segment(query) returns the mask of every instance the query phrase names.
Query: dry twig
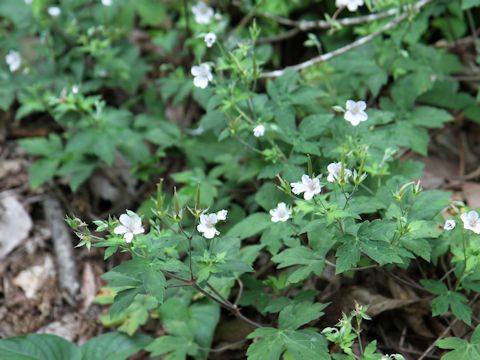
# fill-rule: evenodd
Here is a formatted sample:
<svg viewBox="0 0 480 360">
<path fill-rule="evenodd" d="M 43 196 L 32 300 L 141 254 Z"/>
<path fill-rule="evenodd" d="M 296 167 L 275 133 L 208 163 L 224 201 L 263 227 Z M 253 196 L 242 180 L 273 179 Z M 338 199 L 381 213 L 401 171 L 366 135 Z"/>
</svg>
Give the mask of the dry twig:
<svg viewBox="0 0 480 360">
<path fill-rule="evenodd" d="M 328 53 L 323 54 L 299 64 L 293 66 L 289 66 L 283 69 L 263 73 L 259 76 L 262 78 L 270 78 L 282 76 L 287 70 L 303 70 L 315 64 L 326 61 L 363 45 L 369 42 L 378 36 L 389 30 L 394 28 L 407 19 L 410 14 L 409 12 L 405 12 L 386 24 L 378 30 L 370 34 L 360 38 L 353 42 Z M 421 0 L 412 6 L 412 11 L 419 11 L 433 0 Z"/>
<path fill-rule="evenodd" d="M 73 254 L 73 249 L 69 231 L 64 220 L 64 212 L 58 200 L 48 196 L 43 203 L 44 212 L 52 233 L 52 240 L 54 245 L 54 249 L 58 270 L 60 287 L 66 292 L 66 299 L 70 304 L 74 304 L 76 302 L 79 289 L 80 288 L 78 279 L 76 266 Z"/>
</svg>

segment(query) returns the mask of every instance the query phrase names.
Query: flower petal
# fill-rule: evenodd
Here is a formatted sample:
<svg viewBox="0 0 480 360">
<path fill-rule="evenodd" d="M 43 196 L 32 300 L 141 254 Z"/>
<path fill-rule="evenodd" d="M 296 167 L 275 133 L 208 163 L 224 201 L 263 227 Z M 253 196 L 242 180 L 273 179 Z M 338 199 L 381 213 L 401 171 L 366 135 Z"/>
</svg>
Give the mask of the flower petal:
<svg viewBox="0 0 480 360">
<path fill-rule="evenodd" d="M 118 225 L 118 226 L 114 228 L 114 233 L 117 234 L 123 234 L 127 232 L 128 230 L 125 226 L 121 225 Z"/>
<path fill-rule="evenodd" d="M 208 82 L 209 82 L 208 78 L 201 76 L 197 76 L 196 78 L 195 76 L 193 83 L 195 84 L 193 85 L 202 89 L 204 89 L 208 86 Z"/>
<path fill-rule="evenodd" d="M 126 214 L 122 214 L 121 216 L 120 214 L 119 220 L 121 224 L 127 227 L 130 227 L 132 225 L 132 221 L 130 217 Z"/>
<path fill-rule="evenodd" d="M 128 232 L 124 234 L 124 238 L 126 242 L 127 243 L 131 243 L 131 242 L 133 238 L 134 234 L 130 232 Z"/>
</svg>

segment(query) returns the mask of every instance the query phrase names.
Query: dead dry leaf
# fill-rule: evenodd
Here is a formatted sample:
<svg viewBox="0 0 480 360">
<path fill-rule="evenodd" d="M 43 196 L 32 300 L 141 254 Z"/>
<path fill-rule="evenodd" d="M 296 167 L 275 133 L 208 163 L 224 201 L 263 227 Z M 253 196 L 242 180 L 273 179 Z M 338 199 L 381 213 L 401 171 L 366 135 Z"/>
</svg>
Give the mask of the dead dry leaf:
<svg viewBox="0 0 480 360">
<path fill-rule="evenodd" d="M 50 278 L 55 276 L 55 269 L 53 261 L 50 256 L 46 256 L 42 264 L 33 266 L 27 269 L 20 272 L 13 280 L 14 285 L 20 287 L 23 291 L 28 299 L 32 299 L 36 297 L 39 291 L 47 281 Z"/>
<path fill-rule="evenodd" d="M 463 185 L 463 193 L 465 200 L 469 207 L 473 208 L 477 208 L 480 207 L 480 184 L 472 182 L 465 182 Z"/>
<path fill-rule="evenodd" d="M 0 193 L 0 259 L 4 258 L 7 255 L 21 243 L 28 235 L 33 225 L 30 216 L 14 195 L 9 193 L 3 192 L 5 193 Z"/>
</svg>

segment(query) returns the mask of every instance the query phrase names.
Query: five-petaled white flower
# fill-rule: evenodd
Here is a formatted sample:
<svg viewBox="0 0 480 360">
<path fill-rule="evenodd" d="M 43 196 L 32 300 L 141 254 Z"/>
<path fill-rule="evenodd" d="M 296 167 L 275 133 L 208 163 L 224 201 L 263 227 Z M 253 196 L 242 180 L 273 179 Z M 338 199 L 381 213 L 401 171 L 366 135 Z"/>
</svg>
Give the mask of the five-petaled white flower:
<svg viewBox="0 0 480 360">
<path fill-rule="evenodd" d="M 52 7 L 48 7 L 47 11 L 49 15 L 53 17 L 57 17 L 61 15 L 61 9 L 57 6 L 50 6 Z"/>
<path fill-rule="evenodd" d="M 329 173 L 327 177 L 327 181 L 330 182 L 341 181 L 348 178 L 348 177 L 352 176 L 352 170 L 348 169 L 343 166 L 343 177 L 342 174 L 342 162 L 338 162 L 336 163 L 332 163 L 327 166 L 327 169 Z"/>
<path fill-rule="evenodd" d="M 278 203 L 276 208 L 270 210 L 271 220 L 273 222 L 284 222 L 288 220 L 290 218 L 291 214 L 291 209 L 283 202 L 279 202 L 281 203 Z"/>
<path fill-rule="evenodd" d="M 114 234 L 123 234 L 124 240 L 125 238 L 126 243 L 131 243 L 134 236 L 140 234 L 144 233 L 144 227 L 143 229 L 141 218 L 136 214 L 130 211 L 130 214 L 122 214 L 119 218 L 120 224 L 114 230 Z"/>
<path fill-rule="evenodd" d="M 203 1 L 200 1 L 195 5 L 191 9 L 194 15 L 195 19 L 195 21 L 199 24 L 209 24 L 214 16 L 216 14 L 215 13 L 214 9 L 206 5 Z"/>
<path fill-rule="evenodd" d="M 309 200 L 313 198 L 317 194 L 321 193 L 322 186 L 320 183 L 320 175 L 314 178 L 310 178 L 307 174 L 303 174 L 300 182 L 295 182 L 290 184 L 292 188 L 292 192 L 297 195 L 304 193 L 304 199 Z"/>
<path fill-rule="evenodd" d="M 209 82 L 212 81 L 213 77 L 211 71 L 210 65 L 206 63 L 204 63 L 198 66 L 193 66 L 191 69 L 191 73 L 194 77 L 194 86 L 204 89 L 207 87 Z"/>
<path fill-rule="evenodd" d="M 357 7 L 363 6 L 364 2 L 364 0 L 336 0 L 336 5 L 338 8 L 343 7 L 347 7 L 349 11 L 351 11 L 352 12 L 357 10 L 359 8 Z"/>
<path fill-rule="evenodd" d="M 13 51 L 9 51 L 7 55 L 5 56 L 5 60 L 9 68 L 10 72 L 14 72 L 18 70 L 21 66 L 22 60 L 20 53 L 12 50 Z"/>
<path fill-rule="evenodd" d="M 253 130 L 253 133 L 255 137 L 263 137 L 265 133 L 265 126 L 263 124 L 259 124 L 261 125 L 257 125 Z"/>
<path fill-rule="evenodd" d="M 477 234 L 480 234 L 480 221 L 479 214 L 475 211 L 472 210 L 467 213 L 463 213 L 461 216 L 461 220 L 463 221 L 464 227 L 465 229 L 470 230 L 471 230 Z"/>
<path fill-rule="evenodd" d="M 207 214 L 205 213 L 200 215 L 200 224 L 197 225 L 197 229 L 206 239 L 211 239 L 220 233 L 215 227 L 218 221 L 222 221 L 226 220 L 228 212 L 227 210 L 221 210 L 216 213 Z"/>
<path fill-rule="evenodd" d="M 446 220 L 445 224 L 444 225 L 443 229 L 447 231 L 453 230 L 455 228 L 456 224 L 455 220 Z"/>
<path fill-rule="evenodd" d="M 210 32 L 206 34 L 204 38 L 204 42 L 205 42 L 207 47 L 210 48 L 213 46 L 217 39 L 217 37 L 215 33 Z"/>
<path fill-rule="evenodd" d="M 364 101 L 360 101 L 356 102 L 352 100 L 348 100 L 346 103 L 346 111 L 344 115 L 344 119 L 349 122 L 354 126 L 357 126 L 359 123 L 367 120 L 368 116 L 365 110 L 367 106 Z"/>
<path fill-rule="evenodd" d="M 110 6 L 114 3 L 113 2 L 112 0 L 101 0 L 102 4 L 102 5 L 106 6 Z"/>
</svg>

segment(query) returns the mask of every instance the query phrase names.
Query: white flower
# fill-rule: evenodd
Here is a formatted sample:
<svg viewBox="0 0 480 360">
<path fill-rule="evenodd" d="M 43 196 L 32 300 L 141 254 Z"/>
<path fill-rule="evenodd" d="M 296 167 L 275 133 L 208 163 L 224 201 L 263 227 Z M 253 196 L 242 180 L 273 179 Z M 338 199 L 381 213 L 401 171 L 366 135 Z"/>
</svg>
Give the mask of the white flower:
<svg viewBox="0 0 480 360">
<path fill-rule="evenodd" d="M 79 93 L 79 86 L 77 85 L 73 85 L 71 89 L 72 93 L 76 95 L 77 94 Z"/>
<path fill-rule="evenodd" d="M 30 5 L 32 2 L 32 0 L 24 0 L 25 4 Z"/>
<path fill-rule="evenodd" d="M 476 211 L 472 211 L 462 214 L 461 217 L 462 220 L 464 225 L 464 229 L 471 230 L 477 234 L 480 234 L 480 222 L 479 215 Z"/>
<path fill-rule="evenodd" d="M 112 0 L 101 0 L 102 4 L 102 5 L 107 6 L 111 6 L 113 2 Z"/>
<path fill-rule="evenodd" d="M 209 24 L 214 16 L 216 14 L 215 13 L 214 9 L 206 5 L 203 1 L 200 1 L 195 5 L 191 9 L 194 15 L 195 19 L 195 21 L 199 24 Z"/>
<path fill-rule="evenodd" d="M 354 126 L 357 126 L 359 123 L 367 120 L 368 116 L 365 110 L 367 106 L 364 101 L 360 101 L 356 102 L 352 100 L 348 100 L 346 103 L 346 111 L 344 115 L 344 119 L 349 122 Z"/>
<path fill-rule="evenodd" d="M 263 137 L 265 133 L 265 126 L 261 124 L 259 125 L 258 125 L 253 129 L 253 133 L 255 137 Z"/>
<path fill-rule="evenodd" d="M 12 50 L 5 56 L 5 60 L 8 66 L 10 71 L 13 72 L 17 71 L 20 67 L 22 62 L 22 59 L 20 53 Z"/>
<path fill-rule="evenodd" d="M 200 224 L 197 225 L 197 231 L 198 231 L 203 234 L 204 237 L 208 239 L 212 239 L 214 236 L 219 235 L 219 231 L 215 228 L 216 223 L 218 222 L 218 218 L 216 214 L 204 214 L 200 215 Z"/>
<path fill-rule="evenodd" d="M 208 214 L 204 213 L 200 215 L 200 224 L 197 225 L 197 229 L 206 239 L 211 239 L 221 233 L 214 226 L 220 221 L 225 221 L 227 217 L 228 211 L 223 209 L 215 213 Z"/>
<path fill-rule="evenodd" d="M 351 11 L 352 12 L 357 10 L 359 8 L 357 7 L 363 6 L 364 2 L 363 0 L 336 0 L 336 5 L 338 8 L 343 7 L 347 7 L 349 11 Z"/>
<path fill-rule="evenodd" d="M 191 73 L 194 77 L 194 86 L 204 89 L 207 87 L 209 82 L 212 81 L 213 77 L 211 72 L 210 65 L 206 63 L 204 63 L 198 66 L 193 66 L 191 69 Z"/>
<path fill-rule="evenodd" d="M 50 6 L 52 7 L 48 7 L 47 11 L 49 15 L 53 17 L 57 17 L 61 15 L 61 9 L 59 7 L 55 6 Z"/>
<path fill-rule="evenodd" d="M 120 224 L 114 230 L 114 234 L 122 234 L 126 242 L 130 243 L 135 235 L 139 234 L 144 233 L 144 229 L 142 225 L 142 222 L 140 217 L 134 213 L 130 213 L 130 215 L 126 214 L 122 214 L 119 218 Z"/>
<path fill-rule="evenodd" d="M 210 32 L 206 34 L 204 38 L 204 42 L 205 42 L 207 47 L 210 48 L 213 46 L 217 39 L 217 37 L 215 33 Z"/>
<path fill-rule="evenodd" d="M 224 209 L 219 211 L 216 214 L 218 220 L 221 221 L 225 221 L 227 217 L 228 213 L 228 211 Z"/>
<path fill-rule="evenodd" d="M 288 220 L 290 218 L 291 214 L 291 210 L 289 207 L 288 208 L 284 202 L 279 202 L 281 203 L 278 203 L 276 208 L 270 210 L 271 220 L 273 222 L 284 222 Z"/>
<path fill-rule="evenodd" d="M 349 177 L 352 176 L 352 171 L 344 167 L 343 168 L 343 178 L 342 175 L 342 162 L 338 162 L 336 163 L 332 163 L 327 166 L 327 169 L 329 173 L 327 177 L 327 181 L 330 182 L 340 181 Z"/>
<path fill-rule="evenodd" d="M 315 195 L 320 193 L 322 188 L 320 182 L 319 177 L 311 178 L 305 174 L 301 178 L 301 182 L 296 182 L 290 184 L 292 188 L 292 192 L 297 195 L 304 193 L 304 200 L 308 200 L 312 199 Z"/>
<path fill-rule="evenodd" d="M 446 221 L 443 228 L 445 229 L 443 230 L 449 231 L 454 229 L 456 225 L 456 224 L 455 220 L 446 220 Z"/>
</svg>

